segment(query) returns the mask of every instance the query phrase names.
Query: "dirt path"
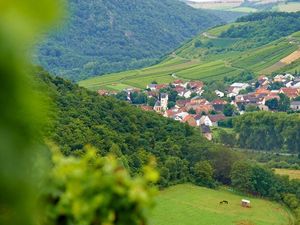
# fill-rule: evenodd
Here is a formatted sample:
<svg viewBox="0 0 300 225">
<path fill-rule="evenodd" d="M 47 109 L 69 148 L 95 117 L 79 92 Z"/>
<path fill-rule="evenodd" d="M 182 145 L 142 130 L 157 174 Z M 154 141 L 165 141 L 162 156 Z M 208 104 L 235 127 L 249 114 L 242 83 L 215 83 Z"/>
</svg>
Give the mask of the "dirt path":
<svg viewBox="0 0 300 225">
<path fill-rule="evenodd" d="M 205 32 L 201 34 L 204 35 L 202 36 L 212 39 L 217 39 L 218 37 L 208 34 L 210 33 Z"/>
</svg>

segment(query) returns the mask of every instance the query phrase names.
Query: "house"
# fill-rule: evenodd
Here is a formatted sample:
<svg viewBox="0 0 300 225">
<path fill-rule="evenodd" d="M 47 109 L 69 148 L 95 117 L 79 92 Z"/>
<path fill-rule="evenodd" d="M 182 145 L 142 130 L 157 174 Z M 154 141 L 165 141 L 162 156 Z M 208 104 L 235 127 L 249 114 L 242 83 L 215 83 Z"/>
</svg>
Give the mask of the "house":
<svg viewBox="0 0 300 225">
<path fill-rule="evenodd" d="M 201 115 L 197 114 L 193 116 L 195 117 L 194 118 L 196 122 L 197 126 L 200 126 L 201 117 L 203 117 Z"/>
<path fill-rule="evenodd" d="M 184 117 L 181 122 L 186 123 L 187 123 L 191 126 L 196 127 L 197 125 L 195 118 L 194 119 L 193 115 L 188 115 Z"/>
<path fill-rule="evenodd" d="M 178 94 L 179 96 L 183 97 L 184 93 L 186 89 L 184 87 L 180 86 L 176 86 L 174 89 Z"/>
<path fill-rule="evenodd" d="M 201 117 L 200 124 L 203 125 L 203 124 L 207 126 L 218 126 L 218 121 L 224 120 L 227 118 L 222 114 L 215 114 L 217 115 L 213 115 L 203 116 Z"/>
<path fill-rule="evenodd" d="M 189 115 L 189 113 L 185 112 L 182 112 L 175 114 L 173 118 L 174 120 L 179 121 L 181 122 L 185 117 Z"/>
<path fill-rule="evenodd" d="M 200 129 L 205 138 L 211 141 L 212 139 L 212 133 L 210 127 L 203 124 L 203 125 L 200 126 Z"/>
<path fill-rule="evenodd" d="M 150 89 L 151 91 L 155 91 L 157 86 L 157 84 L 149 84 L 148 86 L 147 84 L 147 89 Z"/>
<path fill-rule="evenodd" d="M 184 86 L 184 82 L 181 80 L 176 80 L 172 83 L 175 87 L 178 86 Z"/>
<path fill-rule="evenodd" d="M 177 112 L 177 109 L 170 109 L 165 111 L 163 116 L 169 118 L 173 118 Z"/>
<path fill-rule="evenodd" d="M 189 90 L 188 90 L 184 92 L 183 97 L 187 98 L 186 99 L 191 97 L 192 92 Z"/>
<path fill-rule="evenodd" d="M 159 91 L 164 88 L 167 88 L 169 86 L 166 84 L 158 84 L 156 87 L 156 91 Z"/>
<path fill-rule="evenodd" d="M 176 102 L 176 106 L 179 108 L 183 107 L 187 104 L 190 103 L 190 100 L 177 100 Z"/>
<path fill-rule="evenodd" d="M 145 111 L 153 111 L 153 108 L 150 106 L 142 105 L 140 108 Z"/>
<path fill-rule="evenodd" d="M 250 200 L 242 199 L 241 204 L 242 207 L 250 208 L 251 207 L 251 203 Z"/>
<path fill-rule="evenodd" d="M 227 101 L 218 99 L 214 100 L 211 102 L 211 103 L 215 111 L 223 111 L 224 109 L 224 107 L 227 103 Z"/>
<path fill-rule="evenodd" d="M 194 108 L 197 114 L 203 114 L 201 113 L 209 114 L 212 110 L 213 112 L 213 106 L 211 104 L 208 104 L 204 105 L 197 105 L 191 108 Z"/>
<path fill-rule="evenodd" d="M 296 78 L 291 74 L 288 73 L 284 75 L 284 78 L 288 80 L 293 80 Z"/>
<path fill-rule="evenodd" d="M 190 81 L 192 82 L 188 82 L 187 86 L 191 87 L 189 88 L 193 90 L 198 90 L 198 91 L 202 89 L 204 85 L 205 84 L 201 81 Z"/>
<path fill-rule="evenodd" d="M 218 90 L 215 90 L 215 93 L 218 97 L 223 98 L 225 95 L 226 94 Z"/>
<path fill-rule="evenodd" d="M 275 76 L 273 80 L 275 82 L 280 82 L 281 83 L 286 82 L 286 79 L 284 75 L 279 74 Z"/>
<path fill-rule="evenodd" d="M 271 91 L 266 88 L 259 88 L 255 90 L 255 94 L 258 95 L 262 94 L 266 95 L 270 94 Z"/>
<path fill-rule="evenodd" d="M 300 111 L 300 101 L 292 101 L 290 105 L 290 108 L 295 111 Z"/>
<path fill-rule="evenodd" d="M 291 99 L 295 98 L 300 95 L 299 89 L 291 87 L 287 88 L 281 88 L 279 91 L 279 93 L 281 93 L 285 95 Z"/>
<path fill-rule="evenodd" d="M 241 90 L 244 90 L 251 85 L 247 84 L 248 83 L 234 83 L 228 88 L 228 92 L 227 97 L 232 97 L 238 95 Z"/>
<path fill-rule="evenodd" d="M 98 94 L 102 96 L 106 96 L 110 94 L 111 93 L 107 90 L 101 89 L 97 91 Z"/>
<path fill-rule="evenodd" d="M 203 99 L 203 98 L 199 96 L 196 96 L 192 98 L 190 102 L 190 104 L 194 104 L 203 105 L 210 103 L 205 99 Z"/>
</svg>

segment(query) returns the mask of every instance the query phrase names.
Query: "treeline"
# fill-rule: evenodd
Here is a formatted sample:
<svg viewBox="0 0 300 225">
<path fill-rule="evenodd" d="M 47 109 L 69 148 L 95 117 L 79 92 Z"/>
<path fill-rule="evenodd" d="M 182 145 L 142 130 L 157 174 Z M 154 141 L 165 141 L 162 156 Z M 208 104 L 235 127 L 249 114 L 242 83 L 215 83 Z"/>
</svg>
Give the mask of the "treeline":
<svg viewBox="0 0 300 225">
<path fill-rule="evenodd" d="M 253 113 L 247 113 L 241 116 L 237 117 L 233 120 L 233 126 L 238 135 L 237 144 L 243 148 L 263 150 L 272 150 L 287 151 L 291 153 L 296 153 L 300 154 L 300 118 L 298 114 L 275 113 L 267 112 L 255 112 Z"/>
<path fill-rule="evenodd" d="M 246 160 L 234 163 L 231 173 L 231 178 L 232 186 L 238 190 L 244 192 L 272 199 L 278 202 L 283 202 L 293 211 L 296 218 L 296 225 L 300 224 L 300 180 L 289 180 L 288 176 L 275 175 L 273 171 L 262 166 L 258 164 L 254 164 Z"/>
<path fill-rule="evenodd" d="M 237 22 L 244 22 L 244 24 L 233 25 L 227 30 L 222 33 L 220 37 L 229 38 L 238 38 L 247 39 L 243 41 L 240 39 L 238 49 L 245 48 L 243 49 L 257 47 L 286 36 L 298 31 L 299 31 L 300 27 L 300 12 L 294 13 L 268 12 L 263 12 L 261 13 L 256 13 L 245 16 L 238 19 L 237 18 Z"/>
</svg>

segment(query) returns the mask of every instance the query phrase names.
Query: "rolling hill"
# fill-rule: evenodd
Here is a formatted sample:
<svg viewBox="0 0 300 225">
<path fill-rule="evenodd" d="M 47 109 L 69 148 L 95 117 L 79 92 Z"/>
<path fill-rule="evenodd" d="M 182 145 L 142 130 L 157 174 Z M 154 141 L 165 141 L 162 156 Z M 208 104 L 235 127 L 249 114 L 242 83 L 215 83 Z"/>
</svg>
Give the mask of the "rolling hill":
<svg viewBox="0 0 300 225">
<path fill-rule="evenodd" d="M 175 0 L 149 0 L 145 1 L 135 0 L 113 0 L 109 1 L 105 0 L 69 0 L 70 15 L 67 19 L 65 25 L 49 34 L 47 40 L 43 41 L 37 49 L 36 58 L 37 63 L 52 73 L 74 80 L 79 80 L 91 76 L 137 68 L 153 64 L 162 56 L 166 54 L 186 40 L 191 38 L 199 32 L 218 24 L 225 23 L 217 16 L 217 12 L 210 12 L 195 9 L 182 2 Z M 224 15 L 228 21 L 228 15 Z"/>
<path fill-rule="evenodd" d="M 161 63 L 147 68 L 106 75 L 82 81 L 79 84 L 92 90 L 105 89 L 120 90 L 126 87 L 134 87 L 145 88 L 147 84 L 155 80 L 160 83 L 167 83 L 177 78 L 190 80 L 199 79 L 206 81 L 222 80 L 237 77 L 243 73 L 252 72 L 257 75 L 264 73 L 270 74 L 283 68 L 287 68 L 297 61 L 300 41 L 298 30 L 300 30 L 300 13 L 261 13 L 250 15 L 237 20 L 237 22 L 213 28 L 197 36 L 165 58 Z M 263 25 L 270 24 L 267 28 Z"/>
</svg>

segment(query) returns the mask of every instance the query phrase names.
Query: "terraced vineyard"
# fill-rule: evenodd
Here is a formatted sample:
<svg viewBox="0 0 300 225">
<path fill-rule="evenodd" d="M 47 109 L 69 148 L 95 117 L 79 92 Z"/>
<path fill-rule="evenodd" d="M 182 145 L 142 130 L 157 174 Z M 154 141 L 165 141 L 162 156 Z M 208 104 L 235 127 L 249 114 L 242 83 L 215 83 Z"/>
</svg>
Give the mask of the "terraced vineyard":
<svg viewBox="0 0 300 225">
<path fill-rule="evenodd" d="M 83 86 L 92 90 L 106 89 L 119 91 L 127 87 L 133 87 L 144 88 L 153 81 L 160 83 L 168 83 L 175 79 L 212 81 L 217 80 L 221 80 L 225 77 L 232 77 L 237 76 L 244 71 L 251 71 L 258 75 L 262 73 L 271 73 L 285 66 L 289 67 L 290 65 L 285 65 L 278 67 L 274 65 L 293 53 L 299 49 L 299 32 L 292 35 L 255 48 L 250 48 L 244 51 L 240 51 L 236 50 L 236 45 L 243 39 L 233 38 L 224 38 L 220 37 L 222 33 L 231 27 L 231 25 L 226 25 L 214 28 L 204 33 L 199 35 L 181 47 L 176 50 L 160 63 L 156 65 L 146 68 L 101 76 L 79 82 L 79 85 Z M 235 27 L 245 23 L 234 23 Z"/>
</svg>

